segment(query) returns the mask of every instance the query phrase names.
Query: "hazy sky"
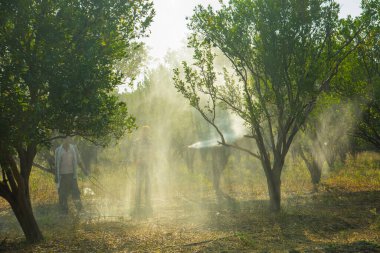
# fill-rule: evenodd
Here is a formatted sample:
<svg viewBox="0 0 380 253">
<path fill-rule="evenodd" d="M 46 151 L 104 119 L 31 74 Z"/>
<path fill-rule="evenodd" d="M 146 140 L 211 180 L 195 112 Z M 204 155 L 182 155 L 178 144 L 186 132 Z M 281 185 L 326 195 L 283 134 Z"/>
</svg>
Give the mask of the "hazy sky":
<svg viewBox="0 0 380 253">
<path fill-rule="evenodd" d="M 187 22 L 184 17 L 190 17 L 195 6 L 199 4 L 206 5 L 211 4 L 214 8 L 219 5 L 218 0 L 153 0 L 155 6 L 156 14 L 154 21 L 151 27 L 151 36 L 145 40 L 150 50 L 149 54 L 152 58 L 163 59 L 168 49 L 179 49 L 185 42 L 188 31 L 186 26 Z M 341 16 L 346 16 L 350 14 L 354 16 L 360 14 L 360 0 L 336 0 L 341 6 Z"/>
</svg>

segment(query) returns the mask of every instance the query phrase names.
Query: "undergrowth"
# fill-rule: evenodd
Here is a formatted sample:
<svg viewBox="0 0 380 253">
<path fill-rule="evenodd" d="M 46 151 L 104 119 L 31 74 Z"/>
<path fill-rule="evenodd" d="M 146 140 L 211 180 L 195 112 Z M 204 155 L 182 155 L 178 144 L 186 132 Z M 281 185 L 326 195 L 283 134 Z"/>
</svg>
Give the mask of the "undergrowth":
<svg viewBox="0 0 380 253">
<path fill-rule="evenodd" d="M 86 209 L 86 214 L 77 214 L 72 206 L 68 216 L 61 216 L 56 207 L 57 193 L 52 175 L 35 169 L 31 176 L 31 194 L 36 218 L 45 237 L 44 241 L 35 245 L 26 245 L 23 235 L 8 205 L 4 200 L 0 200 L 0 250 L 11 252 L 209 252 L 380 252 L 380 228 L 380 156 L 375 153 L 366 153 L 353 157 L 348 157 L 343 166 L 325 171 L 318 193 L 313 192 L 308 173 L 303 164 L 296 161 L 286 165 L 282 179 L 282 211 L 276 215 L 268 212 L 268 200 L 265 179 L 260 168 L 242 164 L 229 164 L 222 176 L 221 189 L 237 200 L 233 206 L 229 203 L 217 203 L 212 188 L 212 181 L 206 168 L 199 168 L 192 173 L 182 166 L 173 172 L 171 181 L 165 179 L 166 185 L 161 187 L 162 182 L 158 176 L 152 179 L 154 194 L 154 216 L 145 220 L 132 220 L 129 212 L 133 206 L 134 186 L 134 166 L 107 167 L 89 178 L 80 178 L 79 182 L 82 193 L 88 188 L 93 190 L 93 194 L 83 194 L 82 198 Z"/>
</svg>

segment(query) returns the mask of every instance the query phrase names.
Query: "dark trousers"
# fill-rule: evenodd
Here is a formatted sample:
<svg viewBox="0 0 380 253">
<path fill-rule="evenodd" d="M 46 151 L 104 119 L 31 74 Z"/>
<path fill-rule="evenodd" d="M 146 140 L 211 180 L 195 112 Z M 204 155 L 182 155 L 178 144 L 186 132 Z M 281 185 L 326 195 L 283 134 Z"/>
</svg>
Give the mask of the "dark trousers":
<svg viewBox="0 0 380 253">
<path fill-rule="evenodd" d="M 137 169 L 136 174 L 136 188 L 135 201 L 136 209 L 140 211 L 143 207 L 141 202 L 144 201 L 144 207 L 145 209 L 150 211 L 152 207 L 151 206 L 151 187 L 150 183 L 149 166 L 143 164 L 142 166 Z M 141 196 L 143 193 L 143 197 Z"/>
<path fill-rule="evenodd" d="M 80 193 L 78 185 L 77 180 L 73 178 L 73 174 L 64 174 L 60 175 L 60 185 L 58 190 L 59 198 L 59 204 L 61 211 L 65 212 L 66 214 L 68 211 L 68 206 L 67 199 L 69 195 L 71 195 L 77 210 L 79 211 L 82 209 L 82 205 L 80 197 Z"/>
</svg>

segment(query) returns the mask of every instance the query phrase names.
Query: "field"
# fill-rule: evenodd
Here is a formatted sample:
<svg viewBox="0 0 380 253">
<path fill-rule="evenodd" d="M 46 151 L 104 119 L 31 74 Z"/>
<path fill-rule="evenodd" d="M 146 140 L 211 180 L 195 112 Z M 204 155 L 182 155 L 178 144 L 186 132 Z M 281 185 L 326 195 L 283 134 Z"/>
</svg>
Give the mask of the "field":
<svg viewBox="0 0 380 253">
<path fill-rule="evenodd" d="M 73 208 L 67 216 L 59 214 L 56 206 L 57 198 L 52 176 L 38 170 L 34 170 L 31 181 L 32 198 L 35 214 L 45 237 L 44 242 L 34 245 L 26 244 L 21 230 L 9 206 L 2 199 L 0 203 L 0 251 L 11 252 L 380 252 L 380 155 L 373 153 L 364 153 L 355 158 L 348 158 L 345 163 L 332 171 L 325 172 L 318 192 L 313 192 L 307 172 L 302 164 L 292 163 L 285 168 L 283 178 L 282 211 L 278 214 L 268 213 L 268 200 L 264 177 L 258 168 L 256 171 L 242 169 L 238 171 L 231 166 L 224 171 L 222 182 L 222 189 L 236 200 L 217 205 L 208 175 L 190 174 L 185 170 L 179 170 L 174 173 L 170 190 L 159 188 L 156 183 L 154 202 L 154 214 L 152 218 L 141 220 L 133 220 L 129 215 L 133 204 L 130 200 L 132 195 L 133 169 L 127 174 L 120 168 L 98 174 L 92 178 L 80 180 L 82 193 L 91 187 L 95 194 L 87 193 L 82 197 L 87 212 L 78 214 Z"/>
</svg>

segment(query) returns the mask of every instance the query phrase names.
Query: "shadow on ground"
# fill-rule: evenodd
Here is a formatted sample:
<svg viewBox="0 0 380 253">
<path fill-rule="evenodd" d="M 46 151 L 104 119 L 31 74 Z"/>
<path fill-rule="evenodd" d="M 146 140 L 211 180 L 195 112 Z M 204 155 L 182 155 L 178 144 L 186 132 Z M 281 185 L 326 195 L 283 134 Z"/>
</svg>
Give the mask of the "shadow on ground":
<svg viewBox="0 0 380 253">
<path fill-rule="evenodd" d="M 24 243 L 22 235 L 17 228 L 17 222 L 6 220 L 12 216 L 11 212 L 2 211 L 0 217 L 0 250 L 11 252 L 113 252 L 276 252 L 379 252 L 380 224 L 379 211 L 380 191 L 351 193 L 335 191 L 327 191 L 322 193 L 284 198 L 283 211 L 278 214 L 268 213 L 268 200 L 233 201 L 233 206 L 225 203 L 217 205 L 214 200 L 188 201 L 186 206 L 173 204 L 155 211 L 155 215 L 151 219 L 137 221 L 122 216 L 111 219 L 96 217 L 90 215 L 84 216 L 73 213 L 67 216 L 60 215 L 54 204 L 36 206 L 34 210 L 46 240 L 36 245 L 28 245 Z"/>
</svg>

